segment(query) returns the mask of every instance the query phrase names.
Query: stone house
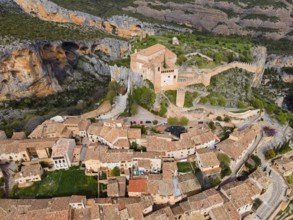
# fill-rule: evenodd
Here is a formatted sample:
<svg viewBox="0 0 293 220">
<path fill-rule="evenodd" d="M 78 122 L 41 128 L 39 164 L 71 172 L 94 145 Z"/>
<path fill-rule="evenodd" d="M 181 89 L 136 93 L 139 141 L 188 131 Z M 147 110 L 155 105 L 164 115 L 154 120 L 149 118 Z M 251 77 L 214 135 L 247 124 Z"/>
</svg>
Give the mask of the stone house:
<svg viewBox="0 0 293 220">
<path fill-rule="evenodd" d="M 207 148 L 203 148 L 196 150 L 196 162 L 197 166 L 201 171 L 203 173 L 204 177 L 209 177 L 217 174 L 221 171 L 220 164 L 220 163 L 215 152 L 215 151 L 212 150 Z"/>
<path fill-rule="evenodd" d="M 15 183 L 20 187 L 24 186 L 25 187 L 30 185 L 34 182 L 41 181 L 41 177 L 43 174 L 43 170 L 40 164 L 38 163 L 36 164 L 29 165 L 27 166 L 23 166 L 21 167 L 21 171 L 16 174 L 14 180 L 15 178 Z"/>
<path fill-rule="evenodd" d="M 251 211 L 253 205 L 253 201 L 259 196 L 262 190 L 252 181 L 249 179 L 245 181 L 231 182 L 221 187 L 221 192 L 225 195 L 227 199 L 229 199 L 240 215 L 243 215 Z"/>
<path fill-rule="evenodd" d="M 232 168 L 236 166 L 243 158 L 245 156 L 249 149 L 262 134 L 261 131 L 261 127 L 258 125 L 253 125 L 241 131 L 235 131 L 231 134 L 230 134 L 229 138 L 217 144 L 217 150 L 228 155 L 230 157 L 231 161 L 231 166 Z"/>
<path fill-rule="evenodd" d="M 52 149 L 52 158 L 54 166 L 54 169 L 58 170 L 59 169 L 68 169 L 72 164 L 74 148 L 76 147 L 76 144 L 74 139 L 59 139 Z"/>
</svg>

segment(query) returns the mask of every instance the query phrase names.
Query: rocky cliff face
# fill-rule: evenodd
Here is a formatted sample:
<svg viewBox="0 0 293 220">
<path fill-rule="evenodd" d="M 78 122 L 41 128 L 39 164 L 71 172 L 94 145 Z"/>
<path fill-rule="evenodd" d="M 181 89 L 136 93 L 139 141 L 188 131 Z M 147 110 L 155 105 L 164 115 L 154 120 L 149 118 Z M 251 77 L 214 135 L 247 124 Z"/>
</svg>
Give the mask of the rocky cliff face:
<svg viewBox="0 0 293 220">
<path fill-rule="evenodd" d="M 240 35 L 264 36 L 268 38 L 277 39 L 284 38 L 293 39 L 292 28 L 293 17 L 292 16 L 293 4 L 288 1 L 273 1 L 269 2 L 265 5 L 261 5 L 258 1 L 241 1 L 233 3 L 232 1 L 218 0 L 207 0 L 209 1 L 198 0 L 188 3 L 175 3 L 171 1 L 164 1 L 160 0 L 152 2 L 141 0 L 136 0 L 137 7 L 131 6 L 124 8 L 124 10 L 165 21 L 184 24 L 202 31 L 210 31 L 218 34 L 229 35 L 235 34 Z"/>
<path fill-rule="evenodd" d="M 107 20 L 85 13 L 77 11 L 73 11 L 60 7 L 54 3 L 50 1 L 46 0 L 29 0 L 31 1 L 23 0 L 14 0 L 25 12 L 31 15 L 36 16 L 43 20 L 56 22 L 63 23 L 73 23 L 77 25 L 83 25 L 93 27 L 107 32 L 111 34 L 116 34 L 121 37 L 130 38 L 134 36 L 144 36 L 147 34 L 152 34 L 153 30 L 149 28 L 147 23 L 140 22 L 139 20 L 125 16 L 115 16 Z"/>
<path fill-rule="evenodd" d="M 33 95 L 40 96 L 44 96 L 58 92 L 63 90 L 63 82 L 68 77 L 74 77 L 74 68 L 78 65 L 86 71 L 94 75 L 102 81 L 105 76 L 110 78 L 111 73 L 99 63 L 99 58 L 96 54 L 101 53 L 109 59 L 117 59 L 128 55 L 128 43 L 126 42 L 107 38 L 102 40 L 91 42 L 40 42 L 32 44 L 22 48 L 13 48 L 9 51 L 6 50 L 0 57 L 0 100 L 24 97 Z"/>
<path fill-rule="evenodd" d="M 293 67 L 293 56 L 281 56 L 271 55 L 268 59 L 267 66 L 270 68 L 275 68 L 279 69 L 280 75 L 281 73 L 282 80 L 286 83 L 293 83 L 293 72 L 291 72 L 291 70 L 288 72 L 282 71 L 282 68 L 285 67 Z"/>
</svg>

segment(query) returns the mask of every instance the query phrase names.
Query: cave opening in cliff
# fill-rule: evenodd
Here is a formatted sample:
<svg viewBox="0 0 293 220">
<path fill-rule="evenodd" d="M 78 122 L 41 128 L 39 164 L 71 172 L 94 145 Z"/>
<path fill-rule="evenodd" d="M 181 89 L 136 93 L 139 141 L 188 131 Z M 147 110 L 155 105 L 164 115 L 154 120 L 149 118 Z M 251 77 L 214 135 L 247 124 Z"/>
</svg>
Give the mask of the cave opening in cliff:
<svg viewBox="0 0 293 220">
<path fill-rule="evenodd" d="M 70 51 L 74 51 L 79 49 L 79 45 L 73 42 L 65 42 L 63 43 L 62 44 L 62 48 L 65 50 Z"/>
</svg>

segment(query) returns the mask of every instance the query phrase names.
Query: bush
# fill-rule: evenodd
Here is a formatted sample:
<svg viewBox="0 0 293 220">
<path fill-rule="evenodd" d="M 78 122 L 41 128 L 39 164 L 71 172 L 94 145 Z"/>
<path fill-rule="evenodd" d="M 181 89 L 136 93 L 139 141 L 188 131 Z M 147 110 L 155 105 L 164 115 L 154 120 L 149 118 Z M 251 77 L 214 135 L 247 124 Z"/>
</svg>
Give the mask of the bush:
<svg viewBox="0 0 293 220">
<path fill-rule="evenodd" d="M 111 172 L 111 175 L 114 176 L 120 176 L 120 171 L 119 166 L 118 168 L 117 166 L 113 168 Z"/>
<path fill-rule="evenodd" d="M 293 185 L 293 174 L 287 177 L 287 179 L 288 183 L 292 185 Z"/>
<path fill-rule="evenodd" d="M 220 121 L 224 121 L 223 120 L 221 116 L 217 116 L 216 119 L 216 120 Z"/>
<path fill-rule="evenodd" d="M 187 119 L 184 115 L 182 118 L 181 116 L 180 123 L 180 124 L 184 126 L 188 125 L 189 122 L 188 117 Z"/>
<path fill-rule="evenodd" d="M 222 179 L 223 177 L 231 175 L 232 172 L 228 164 L 224 162 L 221 162 L 220 164 L 221 170 L 221 172 L 220 175 Z"/>
<path fill-rule="evenodd" d="M 271 149 L 265 152 L 265 157 L 267 160 L 275 158 L 277 155 L 274 149 Z"/>
<path fill-rule="evenodd" d="M 228 116 L 225 116 L 224 119 L 225 122 L 230 122 L 231 120 L 232 119 Z"/>
<path fill-rule="evenodd" d="M 219 153 L 217 156 L 218 160 L 221 162 L 223 162 L 227 164 L 230 164 L 231 160 L 228 156 L 229 155 L 227 155 L 223 153 Z"/>
<path fill-rule="evenodd" d="M 265 134 L 268 136 L 275 136 L 276 132 L 277 131 L 273 128 L 271 128 L 267 126 L 265 126 L 263 130 L 264 130 Z"/>
<path fill-rule="evenodd" d="M 194 99 L 198 96 L 198 93 L 197 92 L 193 92 L 187 91 L 185 94 L 185 98 L 184 107 L 189 107 L 187 108 L 193 107 L 193 103 Z"/>
<path fill-rule="evenodd" d="M 240 101 L 237 103 L 237 106 L 240 108 L 247 108 L 247 105 L 244 103 Z"/>
<path fill-rule="evenodd" d="M 208 102 L 208 98 L 206 97 L 201 97 L 200 102 L 200 103 L 205 104 Z"/>
<path fill-rule="evenodd" d="M 225 107 L 227 102 L 226 99 L 222 98 L 218 99 L 218 104 L 223 107 Z"/>
<path fill-rule="evenodd" d="M 211 120 L 208 124 L 209 126 L 212 131 L 216 130 L 216 127 L 214 122 L 212 121 Z"/>
<path fill-rule="evenodd" d="M 285 125 L 288 119 L 288 114 L 284 112 L 280 111 L 278 114 L 277 119 L 278 117 L 279 122 L 283 125 Z"/>
<path fill-rule="evenodd" d="M 171 118 L 167 118 L 169 119 L 167 120 L 169 125 L 174 126 L 174 125 L 178 125 L 179 121 L 178 123 L 178 118 L 176 117 L 169 117 Z"/>
<path fill-rule="evenodd" d="M 184 116 L 180 118 L 180 120 L 176 117 L 172 117 L 168 118 L 168 124 L 172 126 L 179 125 L 185 126 L 188 125 L 189 119 Z"/>
<path fill-rule="evenodd" d="M 261 166 L 262 162 L 261 164 L 261 159 L 256 155 L 252 154 L 254 155 L 251 155 L 252 160 L 255 162 L 256 166 L 259 166 L 257 167 Z"/>
</svg>

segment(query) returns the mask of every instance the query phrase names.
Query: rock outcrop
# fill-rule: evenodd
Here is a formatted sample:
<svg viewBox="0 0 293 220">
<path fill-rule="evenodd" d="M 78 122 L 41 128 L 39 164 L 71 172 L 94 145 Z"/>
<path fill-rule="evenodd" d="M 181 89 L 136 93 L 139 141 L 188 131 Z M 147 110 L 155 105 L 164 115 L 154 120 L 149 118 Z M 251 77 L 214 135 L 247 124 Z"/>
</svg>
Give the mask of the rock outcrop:
<svg viewBox="0 0 293 220">
<path fill-rule="evenodd" d="M 116 34 L 119 36 L 127 38 L 131 38 L 134 36 L 141 36 L 145 38 L 146 34 L 152 35 L 154 32 L 150 27 L 149 23 L 142 22 L 137 19 L 124 16 L 115 16 L 106 20 L 99 17 L 88 14 L 83 12 L 67 10 L 48 0 L 14 0 L 25 12 L 31 15 L 36 16 L 43 20 L 56 22 L 63 23 L 72 23 L 78 25 L 83 25 L 93 27 L 111 34 Z"/>
<path fill-rule="evenodd" d="M 10 51 L 6 50 L 5 53 L 0 54 L 0 100 L 1 100 L 25 97 L 33 95 L 40 96 L 44 96 L 58 92 L 63 90 L 62 84 L 66 77 L 74 77 L 74 68 L 78 65 L 86 71 L 94 75 L 102 81 L 104 76 L 110 78 L 111 74 L 108 67 L 100 66 L 99 57 L 95 54 L 100 52 L 109 59 L 116 59 L 127 56 L 129 47 L 127 42 L 114 39 L 107 38 L 98 41 L 88 42 L 39 42 L 28 45 L 22 48 L 11 48 Z M 87 56 L 93 60 L 91 65 L 87 60 L 81 64 L 79 63 L 83 56 Z"/>
</svg>

